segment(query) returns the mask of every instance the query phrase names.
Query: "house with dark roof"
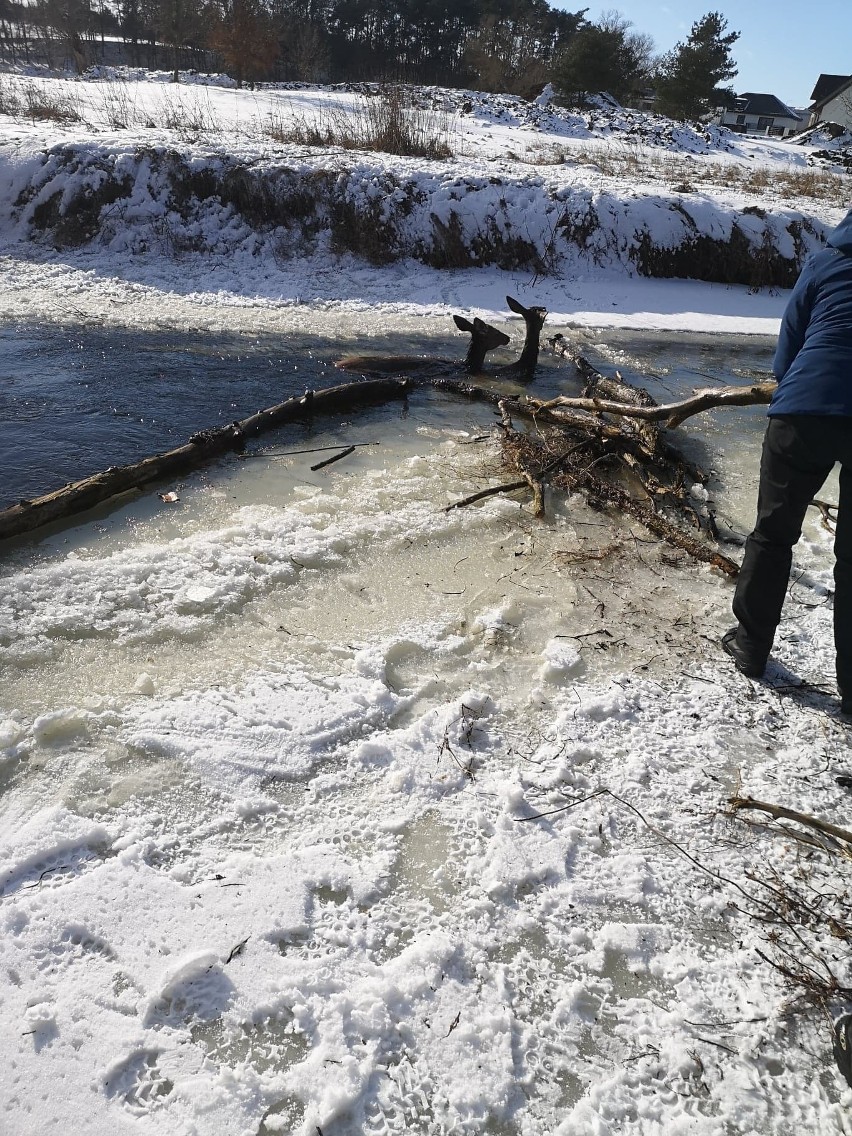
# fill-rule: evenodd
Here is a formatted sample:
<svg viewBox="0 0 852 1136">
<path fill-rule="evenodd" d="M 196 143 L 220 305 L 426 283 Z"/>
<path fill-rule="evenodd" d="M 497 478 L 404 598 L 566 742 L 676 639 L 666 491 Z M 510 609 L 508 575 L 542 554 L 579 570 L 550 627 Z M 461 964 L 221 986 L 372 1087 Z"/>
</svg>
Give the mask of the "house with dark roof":
<svg viewBox="0 0 852 1136">
<path fill-rule="evenodd" d="M 821 122 L 831 122 L 840 124 L 848 129 L 852 129 L 852 76 L 820 74 L 811 96 L 812 104 L 809 108 L 809 126 L 815 126 Z"/>
<path fill-rule="evenodd" d="M 803 117 L 772 94 L 746 92 L 736 97 L 732 107 L 718 109 L 716 121 L 736 132 L 768 136 L 783 137 L 800 132 L 806 126 Z"/>
</svg>

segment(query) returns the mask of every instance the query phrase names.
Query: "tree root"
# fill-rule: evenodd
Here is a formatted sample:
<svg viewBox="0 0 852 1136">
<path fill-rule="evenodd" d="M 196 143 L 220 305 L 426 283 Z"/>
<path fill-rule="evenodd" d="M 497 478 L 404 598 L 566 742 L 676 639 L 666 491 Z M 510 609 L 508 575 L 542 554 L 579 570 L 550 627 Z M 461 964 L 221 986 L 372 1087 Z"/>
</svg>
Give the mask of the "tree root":
<svg viewBox="0 0 852 1136">
<path fill-rule="evenodd" d="M 831 534 L 835 534 L 838 514 L 838 505 L 830 502 L 814 498 L 810 505 L 818 509 L 821 515 L 823 527 Z"/>
</svg>

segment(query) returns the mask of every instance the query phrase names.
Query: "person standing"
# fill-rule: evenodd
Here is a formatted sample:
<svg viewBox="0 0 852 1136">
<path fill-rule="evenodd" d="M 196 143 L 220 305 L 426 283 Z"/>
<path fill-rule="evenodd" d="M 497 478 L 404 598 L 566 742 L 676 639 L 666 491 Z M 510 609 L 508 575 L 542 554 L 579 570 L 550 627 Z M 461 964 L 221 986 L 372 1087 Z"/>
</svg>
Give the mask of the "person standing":
<svg viewBox="0 0 852 1136">
<path fill-rule="evenodd" d="M 828 238 L 826 248 L 808 259 L 796 283 L 783 316 L 773 366 L 778 386 L 771 401 L 761 460 L 756 524 L 746 543 L 732 607 L 738 625 L 723 636 L 721 644 L 743 674 L 757 678 L 764 673 L 780 618 L 790 575 L 793 548 L 800 536 L 807 508 L 837 462 L 841 463 L 839 504 L 835 537 L 835 570 L 834 625 L 837 679 L 843 715 L 852 715 L 852 209 Z"/>
</svg>

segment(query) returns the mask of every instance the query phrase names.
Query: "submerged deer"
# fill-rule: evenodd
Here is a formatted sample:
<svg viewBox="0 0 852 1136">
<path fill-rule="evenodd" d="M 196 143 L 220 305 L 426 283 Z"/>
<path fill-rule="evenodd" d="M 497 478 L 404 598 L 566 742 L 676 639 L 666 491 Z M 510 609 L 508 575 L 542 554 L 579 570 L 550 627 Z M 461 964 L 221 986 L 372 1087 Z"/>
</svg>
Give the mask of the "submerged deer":
<svg viewBox="0 0 852 1136">
<path fill-rule="evenodd" d="M 476 317 L 472 322 L 455 314 L 452 318 L 459 330 L 469 333 L 471 338 L 467 353 L 462 363 L 452 360 L 415 356 L 348 355 L 334 363 L 337 368 L 360 372 L 402 373 L 412 371 L 437 370 L 442 373 L 460 368 L 469 374 L 481 374 L 486 353 L 500 346 L 504 346 L 510 342 L 509 336 Z"/>
<path fill-rule="evenodd" d="M 526 331 L 524 344 L 520 355 L 515 362 L 486 370 L 484 366 L 486 353 L 510 342 L 510 337 L 476 317 L 472 322 L 460 316 L 453 316 L 456 326 L 472 336 L 464 363 L 418 356 L 351 355 L 342 358 L 335 363 L 338 368 L 358 372 L 403 373 L 413 371 L 443 374 L 460 369 L 470 375 L 485 375 L 527 383 L 533 381 L 538 358 L 541 331 L 548 311 L 540 306 L 525 307 L 512 297 L 506 296 L 509 309 L 524 319 Z"/>
<path fill-rule="evenodd" d="M 511 296 L 507 296 L 506 300 L 510 310 L 524 318 L 526 332 L 524 346 L 518 359 L 513 363 L 496 368 L 493 373 L 495 376 L 514 379 L 527 384 L 533 380 L 538 359 L 541 331 L 548 313 L 546 308 L 539 306 L 526 307 Z"/>
</svg>

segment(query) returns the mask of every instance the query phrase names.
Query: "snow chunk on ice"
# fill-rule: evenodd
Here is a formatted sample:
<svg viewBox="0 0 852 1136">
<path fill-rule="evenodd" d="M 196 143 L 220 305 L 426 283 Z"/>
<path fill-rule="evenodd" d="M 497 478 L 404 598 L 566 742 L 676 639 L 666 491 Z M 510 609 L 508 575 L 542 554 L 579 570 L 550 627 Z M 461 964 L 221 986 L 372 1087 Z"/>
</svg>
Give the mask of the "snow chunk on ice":
<svg viewBox="0 0 852 1136">
<path fill-rule="evenodd" d="M 542 655 L 545 661 L 540 673 L 541 677 L 544 681 L 557 682 L 568 676 L 580 673 L 583 667 L 580 651 L 572 644 L 563 639 L 555 638 L 547 643 L 542 651 Z"/>
</svg>

